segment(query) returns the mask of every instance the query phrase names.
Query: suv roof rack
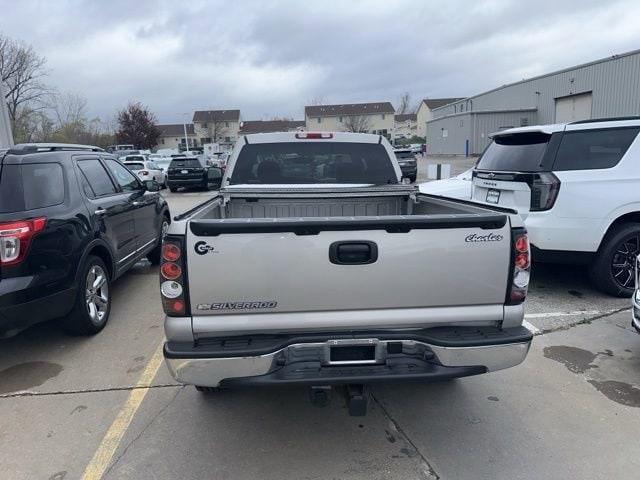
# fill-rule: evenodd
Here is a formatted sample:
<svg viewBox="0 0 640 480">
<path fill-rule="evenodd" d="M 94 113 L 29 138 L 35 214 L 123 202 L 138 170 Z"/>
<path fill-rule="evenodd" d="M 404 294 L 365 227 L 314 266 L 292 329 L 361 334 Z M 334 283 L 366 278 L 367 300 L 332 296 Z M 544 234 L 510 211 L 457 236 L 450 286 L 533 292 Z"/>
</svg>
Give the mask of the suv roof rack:
<svg viewBox="0 0 640 480">
<path fill-rule="evenodd" d="M 570 122 L 571 125 L 579 124 L 596 123 L 600 122 L 623 121 L 636 120 L 640 120 L 640 116 L 628 116 L 626 117 L 617 117 L 603 118 L 599 118 Z"/>
<path fill-rule="evenodd" d="M 104 152 L 105 150 L 96 146 L 75 144 L 55 143 L 26 143 L 22 144 L 18 144 L 10 148 L 7 153 L 9 153 L 21 155 L 33 153 L 61 151 L 81 151 Z"/>
</svg>

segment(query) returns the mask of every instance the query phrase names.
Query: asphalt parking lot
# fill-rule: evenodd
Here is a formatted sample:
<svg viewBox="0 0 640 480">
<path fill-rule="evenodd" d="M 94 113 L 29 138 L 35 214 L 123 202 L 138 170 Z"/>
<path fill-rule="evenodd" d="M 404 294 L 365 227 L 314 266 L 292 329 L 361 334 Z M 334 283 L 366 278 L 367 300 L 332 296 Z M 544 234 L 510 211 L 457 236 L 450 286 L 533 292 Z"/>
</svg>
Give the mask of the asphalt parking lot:
<svg viewBox="0 0 640 480">
<path fill-rule="evenodd" d="M 373 390 L 367 417 L 349 417 L 342 397 L 336 392 L 327 408 L 312 407 L 305 388 L 241 390 L 205 395 L 174 383 L 161 360 L 163 316 L 159 298 L 157 269 L 142 261 L 114 285 L 114 301 L 109 325 L 100 335 L 90 338 L 68 337 L 53 324 L 39 325 L 9 339 L 0 342 L 0 477 L 14 479 L 170 479 L 283 479 L 493 479 L 638 478 L 640 460 L 640 336 L 630 326 L 629 300 L 607 297 L 591 289 L 583 268 L 535 265 L 525 318 L 536 336 L 527 360 L 520 366 L 501 372 L 436 384 L 378 385 Z M 198 203 L 212 193 L 166 193 L 174 215 Z M 453 172 L 463 171 L 466 164 L 460 163 Z"/>
</svg>

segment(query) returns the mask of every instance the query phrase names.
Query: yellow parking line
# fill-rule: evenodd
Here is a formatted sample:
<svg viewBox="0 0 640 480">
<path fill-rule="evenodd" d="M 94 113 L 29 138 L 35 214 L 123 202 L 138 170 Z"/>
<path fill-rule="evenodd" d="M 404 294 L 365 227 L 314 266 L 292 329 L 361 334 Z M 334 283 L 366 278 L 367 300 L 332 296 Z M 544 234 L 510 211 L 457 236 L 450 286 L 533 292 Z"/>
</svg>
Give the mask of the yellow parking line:
<svg viewBox="0 0 640 480">
<path fill-rule="evenodd" d="M 162 342 L 157 348 L 144 370 L 135 386 L 138 387 L 131 390 L 127 400 L 108 430 L 90 462 L 86 468 L 82 477 L 83 480 L 100 480 L 104 474 L 110 463 L 112 458 L 132 420 L 149 390 L 149 388 L 162 362 L 163 358 L 162 347 Z"/>
</svg>

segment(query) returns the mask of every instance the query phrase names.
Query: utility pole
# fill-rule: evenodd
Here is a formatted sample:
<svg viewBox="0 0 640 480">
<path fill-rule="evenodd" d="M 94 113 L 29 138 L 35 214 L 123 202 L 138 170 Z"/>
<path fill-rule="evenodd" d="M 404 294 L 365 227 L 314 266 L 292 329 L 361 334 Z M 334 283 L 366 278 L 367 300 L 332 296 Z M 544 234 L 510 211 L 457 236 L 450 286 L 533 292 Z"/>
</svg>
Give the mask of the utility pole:
<svg viewBox="0 0 640 480">
<path fill-rule="evenodd" d="M 5 148 L 9 148 L 14 144 L 7 104 L 6 103 L 2 84 L 0 81 L 0 149 Z"/>
</svg>

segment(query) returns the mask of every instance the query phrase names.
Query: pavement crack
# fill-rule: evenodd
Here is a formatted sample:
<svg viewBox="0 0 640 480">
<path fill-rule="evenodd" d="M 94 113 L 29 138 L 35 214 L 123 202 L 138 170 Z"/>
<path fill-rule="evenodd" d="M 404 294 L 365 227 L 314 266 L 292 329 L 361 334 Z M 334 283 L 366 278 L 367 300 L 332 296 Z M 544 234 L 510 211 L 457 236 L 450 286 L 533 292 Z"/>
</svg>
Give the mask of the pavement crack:
<svg viewBox="0 0 640 480">
<path fill-rule="evenodd" d="M 376 397 L 372 391 L 370 393 L 372 399 L 380 408 L 385 416 L 391 423 L 397 431 L 404 439 L 417 453 L 422 463 L 423 471 L 425 480 L 439 480 L 440 476 L 435 471 L 425 456 L 405 431 L 393 417 L 381 401 Z"/>
<path fill-rule="evenodd" d="M 122 451 L 112 462 L 104 473 L 103 478 L 107 476 L 112 470 L 126 454 L 127 452 L 145 433 L 164 412 L 173 404 L 180 392 L 184 389 L 185 385 L 176 385 L 179 387 L 169 401 L 159 410 L 156 413 L 145 425 L 137 435 L 126 445 Z"/>
<path fill-rule="evenodd" d="M 90 389 L 81 389 L 63 390 L 47 392 L 41 392 L 23 391 L 4 394 L 0 394 L 0 399 L 6 398 L 29 397 L 43 397 L 61 395 L 69 395 L 89 393 L 115 392 L 120 391 L 128 391 L 141 389 L 175 388 L 184 386 L 179 384 L 156 384 L 154 385 L 137 385 L 117 387 L 98 388 Z"/>
<path fill-rule="evenodd" d="M 610 311 L 597 315 L 591 317 L 583 318 L 582 320 L 572 323 L 569 325 L 562 325 L 554 327 L 544 329 L 540 329 L 540 333 L 537 335 L 543 335 L 560 331 L 565 331 L 581 325 L 588 324 L 593 321 L 609 317 L 622 312 L 630 310 L 630 307 L 625 307 Z"/>
</svg>

